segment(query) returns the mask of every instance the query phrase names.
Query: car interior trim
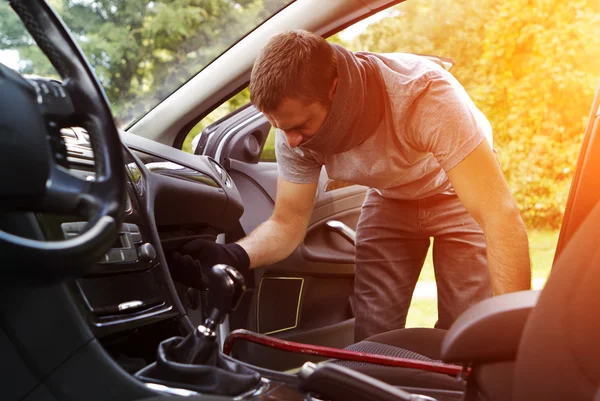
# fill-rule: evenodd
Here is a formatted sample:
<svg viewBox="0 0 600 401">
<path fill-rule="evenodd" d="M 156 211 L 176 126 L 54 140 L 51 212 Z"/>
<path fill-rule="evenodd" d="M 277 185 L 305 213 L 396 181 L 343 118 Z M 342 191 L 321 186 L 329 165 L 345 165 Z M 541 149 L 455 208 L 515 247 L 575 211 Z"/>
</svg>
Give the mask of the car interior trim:
<svg viewBox="0 0 600 401">
<path fill-rule="evenodd" d="M 224 148 L 230 137 L 241 129 L 254 121 L 259 119 L 259 118 L 263 117 L 263 113 L 259 113 L 252 116 L 244 120 L 237 125 L 232 128 L 223 136 L 219 142 L 215 155 L 215 159 L 218 161 L 220 160 Z"/>
<path fill-rule="evenodd" d="M 257 304 L 257 331 L 260 332 L 260 300 L 262 288 L 263 284 L 265 280 L 300 280 L 300 289 L 298 295 L 296 310 L 295 323 L 293 326 L 283 328 L 267 332 L 261 334 L 268 335 L 278 333 L 294 329 L 298 327 L 299 318 L 301 301 L 303 292 L 304 284 L 304 278 L 298 277 L 290 277 L 281 276 L 277 277 L 263 277 L 259 284 Z"/>
<path fill-rule="evenodd" d="M 145 383 L 145 386 L 150 389 L 157 392 L 172 395 L 184 397 L 196 396 L 201 394 L 194 391 L 188 390 L 189 389 L 175 388 L 156 383 Z"/>
<path fill-rule="evenodd" d="M 442 360 L 450 362 L 485 362 L 514 360 L 524 328 L 531 312 L 537 303 L 541 291 L 527 290 L 499 295 L 480 302 L 467 310 L 456 320 L 446 334 L 442 343 L 441 350 Z M 498 327 L 502 327 L 502 333 L 498 332 Z"/>
<path fill-rule="evenodd" d="M 138 321 L 159 315 L 164 313 L 169 312 L 173 309 L 173 306 L 169 305 L 165 307 L 163 302 L 163 304 L 156 306 L 156 310 L 149 309 L 138 315 L 130 315 L 122 319 L 114 320 L 103 322 L 98 321 L 93 323 L 93 325 L 99 328 L 104 327 L 114 326 Z"/>
</svg>

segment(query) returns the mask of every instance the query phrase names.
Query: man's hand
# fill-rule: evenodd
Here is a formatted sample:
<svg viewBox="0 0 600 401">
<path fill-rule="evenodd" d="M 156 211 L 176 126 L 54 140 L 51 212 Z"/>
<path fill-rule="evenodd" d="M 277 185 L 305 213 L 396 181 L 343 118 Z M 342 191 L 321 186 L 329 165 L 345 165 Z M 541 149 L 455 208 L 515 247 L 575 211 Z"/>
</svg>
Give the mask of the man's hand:
<svg viewBox="0 0 600 401">
<path fill-rule="evenodd" d="M 501 170 L 496 157 L 487 141 L 484 140 L 477 148 L 462 161 L 448 172 L 447 174 L 460 199 L 466 208 L 479 224 L 484 232 L 486 240 L 488 263 L 492 288 L 494 295 L 498 295 L 511 292 L 530 289 L 531 283 L 531 275 L 527 234 L 525 227 Z"/>
<path fill-rule="evenodd" d="M 202 291 L 207 290 L 209 285 L 208 280 L 202 269 L 202 265 L 198 260 L 194 259 L 189 255 L 182 255 L 175 251 L 168 259 L 168 264 L 171 276 L 175 280 L 188 286 Z"/>
<path fill-rule="evenodd" d="M 212 241 L 201 239 L 197 239 L 189 242 L 182 247 L 179 252 L 184 255 L 188 255 L 197 260 L 204 266 L 211 267 L 217 264 L 226 264 L 231 266 L 238 270 L 243 271 L 248 269 L 250 264 L 250 260 L 248 255 L 244 249 L 239 245 L 234 243 L 226 244 L 220 244 Z"/>
<path fill-rule="evenodd" d="M 250 264 L 250 260 L 245 250 L 237 244 L 219 244 L 212 241 L 198 239 L 189 242 L 182 247 L 179 251 L 172 254 L 168 262 L 173 279 L 194 288 L 202 290 L 206 289 L 207 283 L 201 268 L 206 268 L 211 267 L 217 264 L 226 264 L 242 271 L 248 269 Z"/>
</svg>

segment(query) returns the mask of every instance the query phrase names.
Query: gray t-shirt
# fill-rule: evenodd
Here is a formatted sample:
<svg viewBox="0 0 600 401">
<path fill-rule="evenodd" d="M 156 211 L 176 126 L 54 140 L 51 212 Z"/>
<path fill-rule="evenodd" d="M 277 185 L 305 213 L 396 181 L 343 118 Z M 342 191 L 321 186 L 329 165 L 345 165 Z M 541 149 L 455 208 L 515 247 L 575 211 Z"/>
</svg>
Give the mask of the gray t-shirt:
<svg viewBox="0 0 600 401">
<path fill-rule="evenodd" d="M 437 194 L 454 192 L 446 174 L 480 145 L 485 137 L 492 145 L 492 129 L 486 118 L 472 101 L 460 83 L 448 72 L 428 59 L 410 54 L 395 54 L 391 56 L 379 56 L 378 64 L 390 99 L 391 112 L 387 112 L 379 126 L 367 140 L 358 146 L 343 153 L 329 154 L 290 148 L 283 132 L 278 130 L 276 134 L 276 154 L 280 176 L 287 181 L 295 183 L 306 183 L 318 181 L 321 167 L 325 166 L 329 178 L 367 186 L 378 190 L 382 196 L 397 199 L 420 199 Z"/>
</svg>

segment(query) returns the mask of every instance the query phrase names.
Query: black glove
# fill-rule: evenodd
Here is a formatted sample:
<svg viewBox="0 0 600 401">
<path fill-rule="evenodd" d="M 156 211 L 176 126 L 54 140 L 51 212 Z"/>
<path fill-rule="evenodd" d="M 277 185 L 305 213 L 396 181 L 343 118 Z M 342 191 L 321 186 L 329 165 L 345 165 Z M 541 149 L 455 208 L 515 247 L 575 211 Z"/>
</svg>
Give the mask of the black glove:
<svg viewBox="0 0 600 401">
<path fill-rule="evenodd" d="M 197 239 L 186 243 L 179 251 L 183 255 L 188 255 L 200 262 L 202 266 L 211 267 L 217 264 L 226 264 L 240 271 L 246 271 L 250 266 L 250 258 L 246 251 L 239 245 L 234 243 L 226 244 L 219 244 L 212 241 Z"/>
<path fill-rule="evenodd" d="M 202 267 L 211 267 L 217 264 L 226 264 L 243 271 L 248 269 L 250 264 L 250 260 L 248 255 L 242 247 L 234 243 L 225 245 L 202 239 L 198 239 L 189 242 L 182 247 L 179 251 L 171 254 L 168 260 L 168 265 L 173 279 L 188 286 L 201 290 L 207 290 L 209 284 Z"/>
<path fill-rule="evenodd" d="M 171 275 L 174 280 L 205 292 L 209 287 L 209 283 L 208 279 L 203 271 L 201 263 L 197 260 L 193 259 L 190 255 L 182 255 L 177 252 L 173 252 L 167 260 Z"/>
</svg>

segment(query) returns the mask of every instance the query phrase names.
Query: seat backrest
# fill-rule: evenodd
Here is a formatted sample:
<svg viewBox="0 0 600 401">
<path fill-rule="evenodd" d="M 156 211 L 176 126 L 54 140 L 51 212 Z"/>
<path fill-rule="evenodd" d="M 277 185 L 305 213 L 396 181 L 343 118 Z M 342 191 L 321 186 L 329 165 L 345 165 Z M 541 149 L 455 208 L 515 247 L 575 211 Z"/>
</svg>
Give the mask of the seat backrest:
<svg viewBox="0 0 600 401">
<path fill-rule="evenodd" d="M 598 188 L 600 184 L 600 149 L 600 85 L 594 99 L 583 140 L 568 198 L 555 256 L 556 261 L 571 237 L 577 230 L 593 207 L 600 201 L 600 192 Z"/>
<path fill-rule="evenodd" d="M 551 275 L 526 325 L 517 356 L 513 392 L 513 401 L 556 400 L 593 400 L 600 381 L 600 204 L 597 204 L 566 245 L 561 255 L 556 261 Z"/>
</svg>

